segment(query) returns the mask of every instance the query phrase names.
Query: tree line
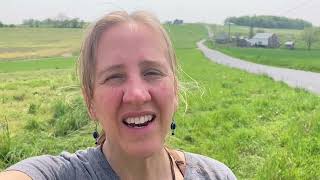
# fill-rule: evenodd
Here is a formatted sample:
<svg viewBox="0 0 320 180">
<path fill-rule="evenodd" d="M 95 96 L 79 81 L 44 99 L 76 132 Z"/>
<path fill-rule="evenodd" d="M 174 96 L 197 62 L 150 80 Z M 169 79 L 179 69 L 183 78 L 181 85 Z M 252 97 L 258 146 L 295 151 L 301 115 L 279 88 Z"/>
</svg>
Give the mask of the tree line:
<svg viewBox="0 0 320 180">
<path fill-rule="evenodd" d="M 46 18 L 48 19 L 43 20 L 29 19 L 23 20 L 23 22 L 21 25 L 9 24 L 5 24 L 0 21 L 0 28 L 3 27 L 31 27 L 36 28 L 40 27 L 49 28 L 82 28 L 88 25 L 88 23 L 84 21 L 79 19 L 80 18 L 66 19 L 61 20 Z"/>
<path fill-rule="evenodd" d="M 0 21 L 0 28 L 5 27 L 16 27 L 16 25 L 14 24 L 5 24 Z"/>
<path fill-rule="evenodd" d="M 24 20 L 22 24 L 23 26 L 32 27 L 46 27 L 51 28 L 49 27 L 56 28 L 83 28 L 87 23 L 82 20 L 78 19 L 80 18 L 66 19 L 62 20 L 58 20 L 47 18 L 47 19 L 40 21 L 42 20 L 30 19 Z"/>
<path fill-rule="evenodd" d="M 273 16 L 268 16 L 263 15 L 259 16 L 250 16 L 230 17 L 226 18 L 224 22 L 225 24 L 232 23 L 243 26 L 250 26 L 264 28 L 276 28 L 295 29 L 303 29 L 308 27 L 312 27 L 312 23 L 309 22 L 301 19 L 293 19 L 285 17 Z"/>
</svg>

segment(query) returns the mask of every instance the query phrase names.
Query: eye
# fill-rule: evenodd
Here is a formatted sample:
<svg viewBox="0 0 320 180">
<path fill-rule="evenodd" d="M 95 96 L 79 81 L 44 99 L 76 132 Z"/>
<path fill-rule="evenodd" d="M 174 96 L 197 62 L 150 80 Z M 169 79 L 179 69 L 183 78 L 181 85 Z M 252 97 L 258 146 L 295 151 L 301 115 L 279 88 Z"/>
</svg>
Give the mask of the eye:
<svg viewBox="0 0 320 180">
<path fill-rule="evenodd" d="M 164 72 L 163 74 L 160 70 L 156 69 L 149 69 L 147 70 L 142 74 L 146 77 L 160 77 L 164 76 Z"/>
<path fill-rule="evenodd" d="M 103 83 L 107 83 L 112 82 L 110 83 L 115 82 L 121 82 L 125 79 L 125 75 L 123 74 L 113 74 L 111 75 L 106 77 L 106 78 Z"/>
</svg>

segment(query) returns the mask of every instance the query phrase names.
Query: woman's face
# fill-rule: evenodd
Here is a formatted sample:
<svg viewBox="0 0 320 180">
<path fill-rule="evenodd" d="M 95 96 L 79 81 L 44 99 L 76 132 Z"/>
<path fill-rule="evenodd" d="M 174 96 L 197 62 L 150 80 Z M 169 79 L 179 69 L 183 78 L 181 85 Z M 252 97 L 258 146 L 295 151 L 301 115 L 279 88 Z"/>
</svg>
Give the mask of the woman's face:
<svg viewBox="0 0 320 180">
<path fill-rule="evenodd" d="M 153 153 L 159 151 L 163 146 L 165 137 L 169 129 L 175 109 L 177 105 L 177 97 L 173 73 L 166 55 L 167 51 L 164 40 L 160 34 L 149 27 L 145 25 L 137 23 L 123 23 L 114 26 L 105 31 L 100 39 L 96 53 L 97 55 L 94 94 L 91 111 L 101 124 L 106 134 L 108 144 L 118 148 L 122 152 L 132 156 L 141 157 L 148 157 Z"/>
</svg>

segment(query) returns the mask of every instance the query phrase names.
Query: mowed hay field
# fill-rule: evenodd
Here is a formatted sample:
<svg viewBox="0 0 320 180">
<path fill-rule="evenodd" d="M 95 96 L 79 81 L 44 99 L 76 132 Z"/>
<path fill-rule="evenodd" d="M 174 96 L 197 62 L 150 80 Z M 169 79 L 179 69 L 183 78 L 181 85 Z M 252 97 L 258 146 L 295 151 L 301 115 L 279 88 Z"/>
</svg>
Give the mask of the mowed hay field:
<svg viewBox="0 0 320 180">
<path fill-rule="evenodd" d="M 255 28 L 255 30 L 262 30 L 265 32 L 269 32 L 276 33 L 280 40 L 281 45 L 280 48 L 248 48 L 236 47 L 235 43 L 229 44 L 218 44 L 214 42 L 209 42 L 205 43 L 210 47 L 218 50 L 224 53 L 238 58 L 256 63 L 280 67 L 303 70 L 308 71 L 316 72 L 320 72 L 320 41 L 314 43 L 310 51 L 306 49 L 306 44 L 302 38 L 301 34 L 303 30 L 277 29 L 269 29 Z M 248 37 L 249 31 L 249 27 L 237 26 L 234 25 L 230 27 L 231 35 L 240 35 Z M 224 26 L 215 26 L 211 25 L 210 27 L 213 32 L 218 33 L 223 31 L 228 33 L 228 27 Z M 285 42 L 291 40 L 295 41 L 295 49 L 293 50 L 287 49 L 284 45 Z"/>
<path fill-rule="evenodd" d="M 0 60 L 9 60 L 31 58 L 47 57 L 58 56 L 70 56 L 77 55 L 79 51 L 78 51 L 81 44 L 83 29 L 73 28 L 0 28 Z"/>
<path fill-rule="evenodd" d="M 167 142 L 169 146 L 209 156 L 225 163 L 233 170 L 239 179 L 320 179 L 320 98 L 301 89 L 293 89 L 280 82 L 275 82 L 268 77 L 252 75 L 242 71 L 215 64 L 207 59 L 196 49 L 195 42 L 206 37 L 206 28 L 200 24 L 188 24 L 179 26 L 167 26 L 174 43 L 182 70 L 180 74 L 181 85 L 180 96 L 180 108 L 176 114 L 177 128 L 176 135 L 168 137 Z M 1 70 L 0 77 L 1 106 L 0 111 L 1 122 L 0 153 L 0 170 L 26 157 L 47 153 L 58 154 L 63 150 L 72 151 L 94 145 L 94 141 L 91 136 L 94 126 L 88 119 L 84 105 L 80 95 L 80 91 L 73 64 L 76 58 L 68 60 L 71 64 L 58 68 L 54 65 L 41 71 L 36 68 L 22 69 L 12 67 L 10 71 Z M 19 63 L 30 63 L 30 61 L 22 61 Z"/>
</svg>

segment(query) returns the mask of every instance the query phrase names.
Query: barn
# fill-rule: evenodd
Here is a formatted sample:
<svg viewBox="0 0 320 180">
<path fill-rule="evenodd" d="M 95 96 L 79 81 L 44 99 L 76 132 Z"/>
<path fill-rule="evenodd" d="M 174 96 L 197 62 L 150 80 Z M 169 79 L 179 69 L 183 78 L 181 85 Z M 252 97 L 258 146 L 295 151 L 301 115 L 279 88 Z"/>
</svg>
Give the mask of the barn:
<svg viewBox="0 0 320 180">
<path fill-rule="evenodd" d="M 274 33 L 257 33 L 253 38 L 249 40 L 251 46 L 261 47 L 278 48 L 280 45 L 279 39 L 277 35 Z"/>
</svg>

